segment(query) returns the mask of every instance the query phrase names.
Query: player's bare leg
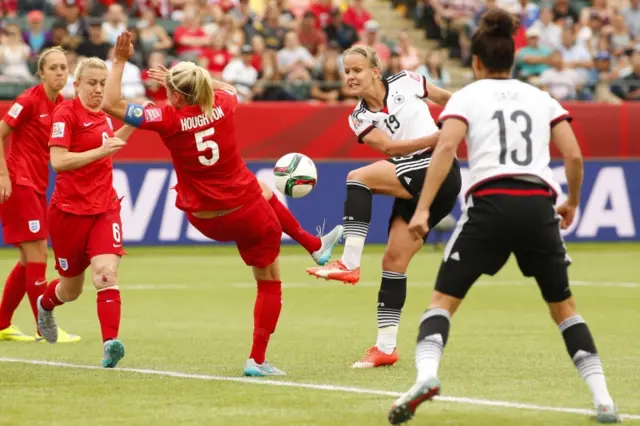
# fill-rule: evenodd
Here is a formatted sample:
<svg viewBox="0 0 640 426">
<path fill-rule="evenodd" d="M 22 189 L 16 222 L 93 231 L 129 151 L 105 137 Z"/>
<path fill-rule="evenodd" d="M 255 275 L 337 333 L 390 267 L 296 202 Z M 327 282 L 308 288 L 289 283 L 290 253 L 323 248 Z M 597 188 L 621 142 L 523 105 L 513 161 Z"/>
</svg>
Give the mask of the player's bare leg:
<svg viewBox="0 0 640 426">
<path fill-rule="evenodd" d="M 257 284 L 257 295 L 254 307 L 254 321 L 253 342 L 250 356 L 246 362 L 243 374 L 247 376 L 261 377 L 287 375 L 284 371 L 272 366 L 266 358 L 266 352 L 271 335 L 275 332 L 282 306 L 282 293 L 278 260 L 277 258 L 274 263 L 264 268 L 253 267 L 253 271 Z"/>
<path fill-rule="evenodd" d="M 84 273 L 73 277 L 61 277 L 52 281 L 46 288 L 43 295 L 38 298 L 38 328 L 42 337 L 49 343 L 56 343 L 58 339 L 58 329 L 54 314 L 54 307 L 76 300 L 83 291 L 84 278 Z"/>
<path fill-rule="evenodd" d="M 398 361 L 397 343 L 397 336 L 401 313 L 406 299 L 407 287 L 407 280 L 406 271 L 412 258 L 423 246 L 423 242 L 415 239 L 409 234 L 407 224 L 401 217 L 396 217 L 392 222 L 388 241 L 382 261 L 382 278 L 377 303 L 377 318 L 378 332 L 376 344 L 367 350 L 364 356 L 352 365 L 352 368 L 372 368 L 393 365 Z"/>
<path fill-rule="evenodd" d="M 280 202 L 278 198 L 268 186 L 259 180 L 262 190 L 263 197 L 269 202 L 279 221 L 284 232 L 301 245 L 310 253 L 315 262 L 319 265 L 324 265 L 329 261 L 333 249 L 341 240 L 343 233 L 343 228 L 341 224 L 337 226 L 330 232 L 324 235 L 324 226 L 318 228 L 318 234 L 316 237 L 303 229 L 293 214 Z"/>
<path fill-rule="evenodd" d="M 593 398 L 593 402 L 596 409 L 596 421 L 600 423 L 616 423 L 620 422 L 615 405 L 608 389 L 604 372 L 592 335 L 585 321 L 577 312 L 574 298 L 570 296 L 567 300 L 557 303 L 548 303 L 551 316 L 561 331 L 568 353 L 580 375 L 590 388 Z"/>
<path fill-rule="evenodd" d="M 451 319 L 458 308 L 462 300 L 434 290 L 429 307 L 421 319 L 417 343 L 416 356 L 417 377 L 416 382 L 406 393 L 396 400 L 390 411 L 388 418 L 391 424 L 401 424 L 411 419 L 420 404 L 431 399 L 440 393 L 440 382 L 438 378 L 438 370 L 440 362 L 448 337 Z"/>
<path fill-rule="evenodd" d="M 360 277 L 360 267 L 362 255 L 371 217 L 372 205 L 372 194 L 381 194 L 406 199 L 412 199 L 411 195 L 402 185 L 396 177 L 395 165 L 387 161 L 379 161 L 362 168 L 351 171 L 347 177 L 347 198 L 345 202 L 343 221 L 345 241 L 345 247 L 341 260 L 332 262 L 322 267 L 307 268 L 307 272 L 317 277 L 356 285 Z"/>
<path fill-rule="evenodd" d="M 100 324 L 103 342 L 104 352 L 102 363 L 102 368 L 114 368 L 125 355 L 125 351 L 124 346 L 118 338 L 119 329 L 121 318 L 121 297 L 118 285 L 118 269 L 120 261 L 120 256 L 113 254 L 104 254 L 96 256 L 91 259 L 92 280 L 97 292 L 97 313 Z"/>
</svg>

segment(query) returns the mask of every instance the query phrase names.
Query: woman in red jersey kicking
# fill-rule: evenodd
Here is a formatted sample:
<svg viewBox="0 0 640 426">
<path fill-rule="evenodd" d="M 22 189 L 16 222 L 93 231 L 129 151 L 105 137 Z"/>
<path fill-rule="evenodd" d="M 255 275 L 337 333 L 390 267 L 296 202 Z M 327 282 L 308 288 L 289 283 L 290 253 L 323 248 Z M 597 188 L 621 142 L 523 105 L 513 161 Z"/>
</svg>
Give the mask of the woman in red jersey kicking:
<svg viewBox="0 0 640 426">
<path fill-rule="evenodd" d="M 282 231 L 282 227 L 277 215 L 263 196 L 259 182 L 240 157 L 236 140 L 235 115 L 237 99 L 230 86 L 213 80 L 206 70 L 189 62 L 181 62 L 166 73 L 164 84 L 168 90 L 168 105 L 161 107 L 144 107 L 128 103 L 121 97 L 121 81 L 125 63 L 133 53 L 130 33 L 124 33 L 118 37 L 112 71 L 108 78 L 103 110 L 131 125 L 159 133 L 170 152 L 178 179 L 176 207 L 186 212 L 189 222 L 206 236 L 214 240 L 235 243 L 244 262 L 252 268 L 257 284 L 257 297 L 254 310 L 253 345 L 243 373 L 249 376 L 269 376 L 286 374 L 266 361 L 266 350 L 270 337 L 275 331 L 282 305 L 282 294 L 278 260 Z"/>
<path fill-rule="evenodd" d="M 269 203 L 276 214 L 284 232 L 304 248 L 309 253 L 316 264 L 322 266 L 328 263 L 331 257 L 332 252 L 336 245 L 341 241 L 343 234 L 343 225 L 336 225 L 329 233 L 324 234 L 324 225 L 317 227 L 318 236 L 315 236 L 304 230 L 296 218 L 279 200 L 274 194 L 271 188 L 258 178 L 258 181 L 262 189 L 262 195 Z M 149 77 L 161 84 L 165 85 L 167 76 L 169 70 L 162 66 L 158 68 L 149 70 Z M 217 81 L 213 84 L 225 90 L 236 93 L 235 87 Z"/>
<path fill-rule="evenodd" d="M 49 144 L 52 167 L 57 173 L 54 191 L 49 209 L 50 236 L 60 280 L 52 282 L 39 299 L 39 313 L 38 324 L 43 337 L 52 344 L 58 340 L 57 328 L 53 313 L 54 307 L 77 299 L 82 291 L 86 268 L 91 267 L 93 284 L 97 290 L 97 312 L 104 344 L 103 368 L 113 368 L 124 355 L 124 347 L 118 339 L 121 311 L 121 301 L 117 278 L 120 257 L 124 254 L 120 210 L 120 202 L 113 187 L 113 170 L 112 155 L 125 146 L 124 140 L 134 131 L 133 127 L 125 126 L 114 133 L 111 119 L 100 109 L 107 77 L 107 65 L 99 58 L 85 58 L 78 64 L 75 73 L 76 98 L 62 103 L 53 113 L 52 128 Z"/>
<path fill-rule="evenodd" d="M 43 51 L 38 60 L 37 67 L 42 83 L 26 90 L 18 98 L 0 122 L 0 148 L 10 134 L 12 139 L 8 156 L 5 162 L 4 149 L 0 149 L 0 213 L 5 243 L 17 246 L 19 250 L 19 261 L 14 267 L 7 278 L 0 303 L 0 341 L 14 341 L 31 342 L 43 339 L 37 330 L 35 336 L 25 334 L 12 324 L 12 316 L 27 293 L 36 322 L 38 317 L 37 300 L 46 288 L 47 239 L 48 231 L 46 212 L 46 192 L 49 180 L 49 152 L 48 145 L 53 109 L 64 100 L 60 94 L 68 78 L 68 64 L 63 50 L 57 47 Z M 58 329 L 58 342 L 79 342 L 80 337 Z"/>
</svg>

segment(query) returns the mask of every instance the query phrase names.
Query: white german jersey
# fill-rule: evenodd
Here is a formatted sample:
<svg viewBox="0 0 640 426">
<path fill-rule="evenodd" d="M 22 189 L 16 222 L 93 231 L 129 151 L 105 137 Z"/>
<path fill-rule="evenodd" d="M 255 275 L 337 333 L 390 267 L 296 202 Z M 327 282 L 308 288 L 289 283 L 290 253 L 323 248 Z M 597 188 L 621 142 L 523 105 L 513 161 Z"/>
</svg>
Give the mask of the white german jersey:
<svg viewBox="0 0 640 426">
<path fill-rule="evenodd" d="M 373 129 L 377 128 L 383 131 L 393 140 L 409 140 L 428 136 L 439 130 L 431 115 L 429 108 L 424 99 L 428 96 L 425 79 L 422 75 L 409 71 L 403 71 L 383 80 L 386 90 L 384 107 L 381 111 L 375 112 L 371 111 L 364 100 L 359 101 L 353 113 L 349 117 L 349 125 L 358 138 L 358 142 L 363 143 L 362 139 Z M 412 154 L 421 153 L 429 149 L 423 149 Z"/>
<path fill-rule="evenodd" d="M 560 194 L 560 187 L 554 180 L 550 166 L 550 145 L 551 127 L 563 120 L 572 120 L 567 111 L 547 93 L 525 83 L 515 80 L 483 79 L 470 84 L 452 95 L 440 116 L 440 122 L 453 118 L 464 121 L 468 127 L 466 139 L 470 172 L 470 183 L 469 192 L 481 184 L 494 178 L 509 176 L 516 176 L 529 180 L 540 180 L 548 185 L 556 194 Z"/>
</svg>

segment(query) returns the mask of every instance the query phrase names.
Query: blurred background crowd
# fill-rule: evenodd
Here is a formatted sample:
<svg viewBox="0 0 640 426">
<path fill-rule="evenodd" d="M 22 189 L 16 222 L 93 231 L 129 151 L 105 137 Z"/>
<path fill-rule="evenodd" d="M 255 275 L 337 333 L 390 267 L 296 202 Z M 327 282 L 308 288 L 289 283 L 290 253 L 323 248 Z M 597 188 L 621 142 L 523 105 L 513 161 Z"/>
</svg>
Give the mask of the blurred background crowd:
<svg viewBox="0 0 640 426">
<path fill-rule="evenodd" d="M 375 48 L 382 60 L 385 76 L 407 68 L 424 75 L 434 84 L 452 90 L 470 82 L 470 38 L 482 14 L 488 9 L 501 7 L 520 17 L 521 27 L 515 37 L 518 54 L 513 76 L 545 89 L 558 100 L 595 100 L 613 103 L 640 100 L 640 0 L 557 0 L 548 2 L 523 0 L 1 0 L 0 55 L 0 99 L 13 99 L 26 87 L 36 83 L 35 66 L 38 53 L 50 46 L 60 45 L 66 50 L 71 72 L 82 56 L 98 56 L 110 63 L 111 51 L 118 34 L 127 29 L 135 35 L 136 54 L 127 65 L 123 79 L 123 95 L 132 100 L 165 98 L 164 88 L 148 78 L 148 69 L 160 64 L 168 66 L 179 60 L 191 60 L 208 69 L 214 77 L 235 84 L 242 102 L 265 100 L 300 100 L 332 103 L 357 101 L 343 91 L 341 52 L 355 44 L 366 44 Z M 380 29 L 389 19 L 399 21 L 395 30 L 382 35 Z M 377 17 L 371 12 L 382 4 L 395 12 Z M 63 96 L 73 97 L 73 80 L 71 76 Z"/>
</svg>

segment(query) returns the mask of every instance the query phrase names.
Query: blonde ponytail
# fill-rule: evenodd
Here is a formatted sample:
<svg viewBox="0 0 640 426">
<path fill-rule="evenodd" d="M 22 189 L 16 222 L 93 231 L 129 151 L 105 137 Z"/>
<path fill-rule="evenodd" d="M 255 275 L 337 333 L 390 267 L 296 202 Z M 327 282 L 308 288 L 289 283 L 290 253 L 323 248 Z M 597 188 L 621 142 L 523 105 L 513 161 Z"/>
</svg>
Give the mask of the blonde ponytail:
<svg viewBox="0 0 640 426">
<path fill-rule="evenodd" d="M 196 70 L 196 78 L 194 86 L 195 99 L 194 100 L 201 108 L 206 117 L 213 118 L 214 94 L 212 88 L 212 78 L 208 71 L 203 68 L 198 66 Z"/>
<path fill-rule="evenodd" d="M 182 94 L 185 98 L 186 103 L 190 105 L 199 105 L 206 116 L 213 118 L 213 108 L 214 98 L 212 86 L 212 79 L 208 71 L 194 63 L 193 62 L 181 62 L 174 66 L 166 76 L 166 83 L 169 88 Z"/>
</svg>

